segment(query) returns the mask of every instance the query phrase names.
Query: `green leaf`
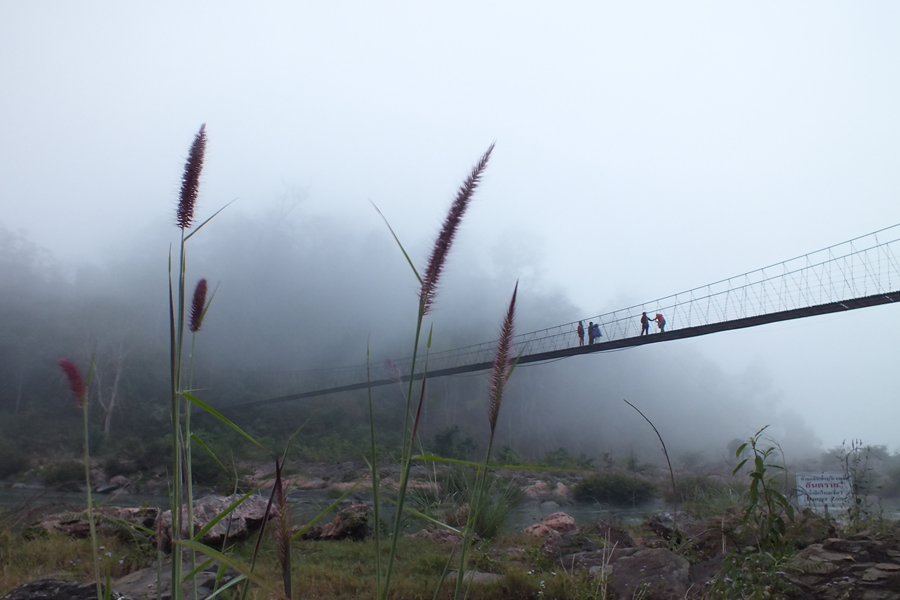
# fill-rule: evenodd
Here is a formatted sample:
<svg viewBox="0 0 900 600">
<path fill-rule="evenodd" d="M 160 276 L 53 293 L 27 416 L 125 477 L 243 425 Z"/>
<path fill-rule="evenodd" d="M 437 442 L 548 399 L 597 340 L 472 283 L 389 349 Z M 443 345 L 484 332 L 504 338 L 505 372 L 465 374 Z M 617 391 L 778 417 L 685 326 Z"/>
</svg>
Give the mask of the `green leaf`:
<svg viewBox="0 0 900 600">
<path fill-rule="evenodd" d="M 736 458 L 740 456 L 743 452 L 748 444 L 747 441 L 739 446 L 735 453 Z M 743 462 L 746 462 L 746 458 L 745 461 Z"/>
<path fill-rule="evenodd" d="M 268 452 L 268 449 L 242 430 L 226 417 L 210 406 L 189 393 L 185 392 L 181 392 L 180 395 L 191 402 L 215 417 L 224 424 L 230 427 L 247 439 L 256 445 Z"/>
<path fill-rule="evenodd" d="M 201 447 L 209 453 L 214 459 L 222 468 L 222 469 L 228 471 L 224 464 L 220 461 L 213 451 L 194 433 L 191 432 L 190 439 L 195 442 Z"/>
<path fill-rule="evenodd" d="M 204 544 L 191 540 L 177 540 L 175 543 L 205 554 L 236 570 L 246 578 L 269 591 L 278 597 L 283 598 L 285 597 L 275 589 L 266 584 L 266 582 L 258 576 L 254 574 L 243 564 L 235 559 L 216 550 Z"/>
<path fill-rule="evenodd" d="M 735 468 L 732 474 L 734 475 L 744 466 L 747 461 L 747 459 L 743 459 Z"/>
<path fill-rule="evenodd" d="M 195 234 L 204 226 L 214 218 L 220 213 L 237 200 L 235 199 L 225 205 L 221 208 L 215 213 L 198 226 L 190 233 L 184 238 L 185 243 L 189 239 Z"/>
<path fill-rule="evenodd" d="M 323 511 L 298 531 L 291 537 L 291 541 L 294 541 L 300 537 L 305 533 L 316 523 L 336 507 L 360 484 L 362 480 L 359 480 L 350 488 Z"/>
<path fill-rule="evenodd" d="M 260 490 L 272 478 L 269 478 L 252 490 L 243 495 L 243 496 L 235 501 L 226 509 L 217 515 L 212 519 L 191 538 L 196 541 L 200 539 L 219 522 L 227 516 L 251 496 Z"/>
<path fill-rule="evenodd" d="M 369 199 L 375 209 L 384 221 L 395 240 L 397 244 L 400 248 L 410 267 L 418 280 L 421 286 L 423 282 L 422 279 L 406 251 L 384 215 L 383 215 L 378 207 Z"/>
<path fill-rule="evenodd" d="M 212 599 L 231 587 L 247 579 L 245 575 L 242 574 L 236 577 L 225 585 L 218 589 L 210 595 L 206 597 L 206 600 L 212 600 Z"/>
<path fill-rule="evenodd" d="M 183 583 L 188 581 L 206 568 L 213 563 L 216 559 L 210 558 L 195 568 L 189 573 L 183 576 L 182 581 Z"/>
</svg>

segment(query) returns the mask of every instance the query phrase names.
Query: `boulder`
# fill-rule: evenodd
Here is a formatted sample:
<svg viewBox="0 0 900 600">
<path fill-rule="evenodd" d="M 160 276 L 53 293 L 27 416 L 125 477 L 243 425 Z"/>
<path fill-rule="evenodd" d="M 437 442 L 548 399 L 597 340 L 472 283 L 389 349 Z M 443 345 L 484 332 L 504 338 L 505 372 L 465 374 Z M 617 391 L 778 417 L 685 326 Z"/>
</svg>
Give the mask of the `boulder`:
<svg viewBox="0 0 900 600">
<path fill-rule="evenodd" d="M 95 510 L 95 522 L 99 532 L 113 535 L 122 532 L 127 529 L 127 524 L 138 525 L 153 530 L 160 509 L 149 507 L 134 508 L 114 507 L 103 507 Z M 78 513 L 67 513 L 49 516 L 30 526 L 29 530 L 33 532 L 39 530 L 58 532 L 76 539 L 89 537 L 90 533 L 86 510 Z"/>
<path fill-rule="evenodd" d="M 369 533 L 369 518 L 370 510 L 368 506 L 358 502 L 339 511 L 332 522 L 321 527 L 311 527 L 301 538 L 311 540 L 334 540 L 351 539 L 359 541 L 364 539 Z"/>
<path fill-rule="evenodd" d="M 1 600 L 97 600 L 96 583 L 80 583 L 73 581 L 54 579 L 43 579 L 20 585 L 9 592 Z M 127 596 L 114 592 L 110 596 L 115 600 L 128 600 Z"/>
<path fill-rule="evenodd" d="M 788 562 L 784 571 L 785 577 L 801 591 L 804 596 L 832 600 L 847 598 L 869 598 L 881 600 L 900 600 L 900 542 L 892 536 L 868 534 L 847 539 L 833 538 L 811 545 L 799 553 Z"/>
<path fill-rule="evenodd" d="M 550 515 L 538 523 L 523 530 L 527 534 L 537 537 L 547 538 L 552 537 L 556 537 L 565 532 L 572 531 L 576 529 L 575 519 L 563 512 L 557 512 Z"/>
<path fill-rule="evenodd" d="M 113 588 L 134 600 L 157 600 L 157 579 L 159 572 L 155 566 L 137 571 L 113 581 Z M 215 564 L 197 574 L 197 594 L 198 600 L 202 600 L 211 595 L 216 587 L 220 588 L 238 575 L 233 569 L 226 569 L 223 579 L 216 584 L 217 566 Z M 165 564 L 161 571 L 160 592 L 160 600 L 171 600 L 171 564 Z M 184 598 L 193 598 L 190 582 L 183 584 Z M 183 573 L 187 575 L 191 570 L 190 565 L 186 562 L 183 567 Z M 205 560 L 205 557 L 197 561 Z"/>
<path fill-rule="evenodd" d="M 531 485 L 524 488 L 523 492 L 526 499 L 538 502 L 548 501 L 553 499 L 553 495 L 550 488 L 547 483 L 541 480 L 537 480 Z"/>
<path fill-rule="evenodd" d="M 226 536 L 230 539 L 240 539 L 247 536 L 261 525 L 264 520 L 268 501 L 260 495 L 252 495 L 227 516 L 210 529 L 201 540 L 202 543 L 215 547 L 221 546 Z M 197 532 L 242 496 L 235 494 L 230 496 L 222 496 L 210 495 L 194 501 L 194 527 Z M 171 528 L 172 520 L 171 511 L 167 511 L 162 514 L 162 535 L 164 548 L 171 545 Z M 187 535 L 187 507 L 182 508 L 182 519 L 184 534 Z"/>
<path fill-rule="evenodd" d="M 474 584 L 482 584 L 499 582 L 503 580 L 503 575 L 491 573 L 470 570 L 465 572 L 463 578 L 465 583 Z M 454 585 L 458 576 L 458 571 L 449 571 L 444 583 L 452 582 Z"/>
<path fill-rule="evenodd" d="M 690 564 L 688 560 L 666 549 L 658 548 L 642 548 L 630 555 L 621 557 L 612 564 L 611 584 L 618 597 L 625 598 L 641 597 L 647 600 L 667 600 L 671 598 L 684 598 L 690 586 Z"/>
<path fill-rule="evenodd" d="M 605 545 L 609 547 L 626 548 L 635 547 L 637 544 L 631 535 L 623 529 L 600 519 L 597 524 L 592 527 L 590 533 L 599 537 L 603 540 Z"/>
<path fill-rule="evenodd" d="M 573 490 L 561 482 L 557 482 L 557 486 L 553 489 L 552 494 L 555 501 L 561 504 L 572 504 L 575 500 Z"/>
</svg>

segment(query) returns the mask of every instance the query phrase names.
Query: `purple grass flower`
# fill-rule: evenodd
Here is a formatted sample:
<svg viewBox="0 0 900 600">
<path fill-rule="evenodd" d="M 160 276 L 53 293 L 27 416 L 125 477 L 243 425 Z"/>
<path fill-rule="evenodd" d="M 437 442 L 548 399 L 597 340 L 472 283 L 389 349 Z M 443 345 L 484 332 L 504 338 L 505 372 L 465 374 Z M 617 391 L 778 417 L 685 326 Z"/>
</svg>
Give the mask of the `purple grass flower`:
<svg viewBox="0 0 900 600">
<path fill-rule="evenodd" d="M 495 144 L 491 144 L 488 149 L 459 190 L 444 222 L 440 233 L 434 245 L 422 283 L 420 294 L 420 309 L 423 315 L 428 313 L 433 304 L 435 298 L 438 280 L 442 271 L 458 227 L 479 183 Z"/>
<path fill-rule="evenodd" d="M 204 310 L 206 305 L 207 285 L 207 280 L 204 278 L 198 282 L 194 292 L 192 303 L 190 318 L 190 331 L 194 333 L 198 332 L 201 328 L 204 315 Z"/>
<path fill-rule="evenodd" d="M 64 372 L 67 378 L 75 400 L 76 408 L 83 408 L 86 397 L 87 389 L 83 378 L 77 366 L 71 361 L 67 359 L 61 359 L 57 362 Z"/>
<path fill-rule="evenodd" d="M 508 310 L 502 325 L 492 372 L 489 396 L 489 421 L 492 438 L 493 437 L 497 421 L 504 388 L 509 377 L 513 359 L 511 353 L 514 328 L 515 307 L 518 283 L 517 281 Z"/>
<path fill-rule="evenodd" d="M 180 198 L 176 218 L 177 226 L 183 230 L 190 228 L 193 220 L 195 206 L 198 194 L 200 174 L 202 170 L 206 144 L 205 123 L 196 135 L 189 152 L 189 156 L 184 169 Z"/>
</svg>

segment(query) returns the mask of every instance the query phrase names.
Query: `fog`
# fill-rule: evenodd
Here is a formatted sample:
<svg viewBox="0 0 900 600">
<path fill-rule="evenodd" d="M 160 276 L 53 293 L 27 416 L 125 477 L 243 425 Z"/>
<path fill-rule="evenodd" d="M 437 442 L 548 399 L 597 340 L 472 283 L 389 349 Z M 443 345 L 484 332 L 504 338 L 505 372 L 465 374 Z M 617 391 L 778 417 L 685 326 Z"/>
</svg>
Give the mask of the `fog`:
<svg viewBox="0 0 900 600">
<path fill-rule="evenodd" d="M 205 276 L 216 293 L 197 341 L 195 356 L 196 381 L 205 400 L 218 407 L 308 389 L 309 370 L 364 364 L 368 348 L 374 363 L 411 356 L 419 284 L 386 226 L 368 227 L 309 212 L 303 201 L 272 202 L 264 212 L 249 214 L 231 205 L 188 243 L 188 283 Z M 631 453 L 653 463 L 661 459 L 659 443 L 651 428 L 623 399 L 637 405 L 658 427 L 676 461 L 725 459 L 729 441 L 744 439 L 765 425 L 791 458 L 810 455 L 823 448 L 804 420 L 784 403 L 761 366 L 737 375 L 728 374 L 694 351 L 672 343 L 520 366 L 514 373 L 500 413 L 498 441 L 533 459 L 560 447 L 575 455 L 623 457 Z M 86 365 L 93 354 L 98 372 L 110 376 L 111 361 L 124 356 L 124 393 L 112 424 L 136 414 L 165 415 L 167 330 L 167 255 L 175 227 L 143 229 L 131 245 L 110 247 L 107 262 L 90 266 L 65 265 L 21 236 L 5 232 L 0 289 L 4 321 L 20 327 L 4 338 L 1 357 L 0 411 L 24 411 L 64 406 L 65 386 L 55 367 L 55 358 L 72 355 Z M 581 317 L 566 295 L 539 277 L 540 267 L 518 253 L 515 262 L 507 261 L 501 240 L 494 255 L 482 256 L 464 242 L 455 246 L 426 327 L 433 327 L 435 351 L 494 339 L 516 280 L 520 280 L 516 331 L 523 332 Z M 487 374 L 468 374 L 430 380 L 427 387 L 423 433 L 426 438 L 456 424 L 477 442 L 487 435 Z M 412 257 L 427 257 L 431 232 L 426 231 L 407 246 Z M 360 410 L 365 392 L 327 400 Z M 403 404 L 400 387 L 377 391 L 395 409 Z M 277 408 L 256 410 L 253 418 L 277 418 Z"/>
<path fill-rule="evenodd" d="M 254 3 L 59 4 L 0 2 L 0 221 L 2 236 L 0 407 L 54 402 L 61 386 L 52 364 L 61 355 L 105 354 L 109 373 L 126 343 L 132 371 L 128 388 L 152 396 L 166 365 L 166 263 L 181 170 L 192 136 L 204 122 L 210 138 L 198 210 L 201 219 L 237 199 L 191 246 L 190 276 L 220 285 L 196 358 L 206 386 L 224 403 L 290 390 L 299 369 L 362 364 L 367 340 L 377 359 L 409 355 L 417 283 L 370 201 L 378 205 L 417 262 L 424 259 L 457 184 L 491 142 L 498 146 L 456 243 L 434 315 L 435 341 L 442 348 L 492 339 L 516 280 L 520 281 L 520 332 L 580 319 L 711 283 L 899 223 L 900 159 L 900 8 L 895 3 L 726 5 L 709 2 L 623 4 L 574 2 L 560 4 Z M 853 437 L 897 450 L 900 388 L 896 375 L 897 306 L 883 306 L 522 368 L 501 414 L 505 435 L 523 445 L 528 434 L 549 447 L 561 440 L 595 454 L 646 438 L 647 430 L 620 400 L 635 401 L 683 449 L 712 448 L 773 422 L 781 442 L 831 447 Z M 484 382 L 473 376 L 452 401 L 438 393 L 461 377 L 434 382 L 434 405 L 448 409 L 482 401 Z M 482 409 L 434 410 L 433 429 Z"/>
</svg>

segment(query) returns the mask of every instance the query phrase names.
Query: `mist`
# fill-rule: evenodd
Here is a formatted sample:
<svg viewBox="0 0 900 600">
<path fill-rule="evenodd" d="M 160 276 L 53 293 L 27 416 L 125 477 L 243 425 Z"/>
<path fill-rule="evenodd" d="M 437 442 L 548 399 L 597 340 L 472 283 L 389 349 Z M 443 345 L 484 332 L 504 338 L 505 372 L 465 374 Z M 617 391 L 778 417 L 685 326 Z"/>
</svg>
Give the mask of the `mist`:
<svg viewBox="0 0 900 600">
<path fill-rule="evenodd" d="M 314 213 L 303 200 L 271 202 L 265 210 L 250 213 L 232 205 L 189 242 L 187 281 L 191 287 L 203 276 L 216 292 L 194 350 L 195 387 L 207 402 L 218 407 L 307 390 L 317 370 L 362 365 L 369 354 L 374 365 L 411 356 L 419 283 L 386 226 Z M 499 413 L 498 442 L 533 460 L 557 448 L 591 457 L 621 458 L 632 454 L 655 464 L 663 458 L 653 430 L 623 399 L 637 405 L 657 426 L 675 460 L 693 464 L 724 459 L 731 440 L 743 440 L 765 425 L 790 458 L 820 452 L 821 444 L 800 416 L 787 407 L 761 364 L 738 375 L 724 373 L 712 362 L 677 341 L 517 367 Z M 87 365 L 93 355 L 97 372 L 108 384 L 117 363 L 123 372 L 121 402 L 113 411 L 112 426 L 134 419 L 165 420 L 167 385 L 167 277 L 169 244 L 177 243 L 174 226 L 159 224 L 137 232 L 130 245 L 107 248 L 105 260 L 90 264 L 67 264 L 31 243 L 25 234 L 4 231 L 0 276 L 0 314 L 12 333 L 0 341 L 0 410 L 8 412 L 62 411 L 67 395 L 54 361 L 66 355 Z M 521 333 L 583 318 L 583 312 L 542 275 L 540 253 L 510 251 L 516 242 L 502 236 L 484 248 L 463 234 L 452 252 L 427 327 L 433 327 L 433 352 L 494 339 L 513 289 L 518 280 L 517 330 Z M 487 374 L 469 374 L 429 380 L 422 431 L 425 439 L 456 425 L 479 444 L 487 435 Z M 261 409 L 243 417 L 252 421 L 300 418 L 304 405 L 344 410 L 350 419 L 365 420 L 365 391 L 292 402 Z M 420 269 L 437 228 L 423 227 L 413 239 L 401 240 Z M 380 409 L 394 416 L 405 403 L 400 387 L 376 388 Z M 378 423 L 397 429 L 386 417 Z"/>
</svg>

